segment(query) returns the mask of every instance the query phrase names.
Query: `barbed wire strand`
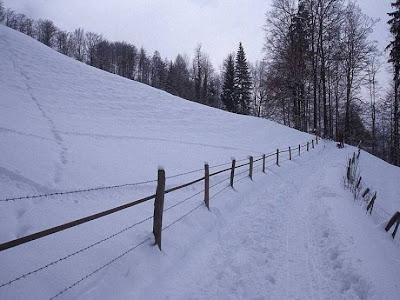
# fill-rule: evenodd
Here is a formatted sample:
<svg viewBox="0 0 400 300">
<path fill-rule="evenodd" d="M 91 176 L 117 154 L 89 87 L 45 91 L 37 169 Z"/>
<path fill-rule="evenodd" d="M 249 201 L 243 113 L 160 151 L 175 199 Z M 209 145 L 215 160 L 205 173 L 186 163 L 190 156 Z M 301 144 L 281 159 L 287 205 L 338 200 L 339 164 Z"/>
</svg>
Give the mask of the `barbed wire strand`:
<svg viewBox="0 0 400 300">
<path fill-rule="evenodd" d="M 153 218 L 153 216 L 147 218 L 129 226 L 107 237 L 100 240 L 99 241 L 88 246 L 63 257 L 53 261 L 43 266 L 24 274 L 13 279 L 7 282 L 0 285 L 0 288 L 11 284 L 19 280 L 24 279 L 29 276 L 39 272 L 47 268 L 57 264 L 62 261 L 66 260 L 91 248 L 100 244 L 125 232 Z"/>
<path fill-rule="evenodd" d="M 177 203 L 173 205 L 172 205 L 164 210 L 164 212 L 165 212 L 173 208 L 182 204 L 187 201 L 204 192 L 204 189 L 192 195 Z"/>
<path fill-rule="evenodd" d="M 0 199 L 0 202 L 6 202 L 19 200 L 28 199 L 42 198 L 44 197 L 59 196 L 63 195 L 80 193 L 89 192 L 100 190 L 119 188 L 130 186 L 144 185 L 145 184 L 157 182 L 157 180 L 147 180 L 149 181 L 144 181 L 140 182 L 130 183 L 119 185 L 108 186 L 104 187 L 100 187 L 85 189 L 75 190 L 62 192 L 58 192 L 45 194 L 41 194 L 28 196 L 24 196 L 11 198 Z"/>
<path fill-rule="evenodd" d="M 225 190 L 231 186 L 229 185 L 223 188 L 217 192 L 212 196 L 211 195 L 210 200 L 214 198 Z"/>
<path fill-rule="evenodd" d="M 108 262 L 100 267 L 96 269 L 71 285 L 67 287 L 58 293 L 54 296 L 49 299 L 52 300 L 58 297 L 74 287 L 83 281 L 87 279 L 103 269 L 116 261 L 134 250 L 145 243 L 151 240 L 151 238 L 150 237 L 136 245 L 132 247 L 118 256 Z"/>
<path fill-rule="evenodd" d="M 228 180 L 230 180 L 230 177 L 229 177 L 227 178 L 226 178 L 216 183 L 215 183 L 209 187 L 210 189 Z"/>
<path fill-rule="evenodd" d="M 167 229 L 184 218 L 185 217 L 193 212 L 203 205 L 203 202 L 200 203 L 200 204 L 182 216 L 168 225 L 161 230 L 163 231 Z"/>
<path fill-rule="evenodd" d="M 393 214 L 388 213 L 384 208 L 377 203 L 374 204 L 374 205 L 379 208 L 389 216 L 392 216 Z"/>
<path fill-rule="evenodd" d="M 199 208 L 205 204 L 202 202 L 197 206 L 193 208 L 193 209 L 189 211 L 185 214 L 162 229 L 163 231 L 169 228 L 187 216 L 192 213 Z M 230 185 L 227 186 L 223 188 L 212 196 L 211 195 L 210 200 L 217 196 L 219 194 L 226 189 L 230 187 Z"/>
<path fill-rule="evenodd" d="M 173 205 L 172 205 L 163 211 L 165 212 L 171 209 L 184 203 L 189 200 L 194 198 L 196 196 L 204 192 L 205 191 L 204 189 L 184 199 Z M 209 187 L 210 189 L 230 179 L 230 177 L 225 179 L 224 179 L 214 184 Z"/>
<path fill-rule="evenodd" d="M 166 179 L 170 179 L 183 176 L 186 175 L 192 174 L 197 172 L 204 171 L 204 168 L 200 168 L 202 169 L 198 169 L 182 173 L 170 176 L 167 176 Z"/>
</svg>

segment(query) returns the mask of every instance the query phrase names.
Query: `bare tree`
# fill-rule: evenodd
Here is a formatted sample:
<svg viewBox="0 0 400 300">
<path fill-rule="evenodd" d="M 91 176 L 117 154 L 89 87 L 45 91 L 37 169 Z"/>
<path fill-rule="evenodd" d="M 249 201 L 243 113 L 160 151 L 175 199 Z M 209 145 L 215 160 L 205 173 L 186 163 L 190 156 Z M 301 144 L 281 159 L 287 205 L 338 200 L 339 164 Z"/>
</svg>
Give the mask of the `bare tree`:
<svg viewBox="0 0 400 300">
<path fill-rule="evenodd" d="M 41 19 L 36 22 L 36 37 L 38 41 L 44 44 L 49 47 L 53 47 L 55 43 L 55 40 L 56 34 L 58 30 L 54 24 L 51 20 L 43 20 Z"/>
<path fill-rule="evenodd" d="M 253 100 L 256 107 L 256 115 L 259 117 L 265 116 L 264 113 L 264 107 L 268 99 L 268 95 L 267 76 L 268 76 L 267 69 L 267 62 L 263 60 L 264 61 L 256 61 L 254 65 L 251 66 L 251 73 L 253 80 Z"/>
<path fill-rule="evenodd" d="M 351 103 L 355 96 L 355 91 L 358 90 L 362 82 L 362 76 L 364 71 L 367 66 L 369 54 L 377 50 L 375 46 L 368 38 L 375 23 L 372 19 L 365 15 L 361 10 L 354 2 L 350 2 L 346 8 L 345 15 L 345 19 L 343 31 L 343 42 L 341 45 L 341 51 L 344 65 L 345 77 L 346 98 L 345 101 L 345 139 L 351 142 L 353 138 L 350 133 L 351 132 L 350 115 Z"/>
<path fill-rule="evenodd" d="M 70 33 L 70 38 L 72 45 L 71 53 L 70 54 L 77 60 L 83 62 L 85 58 L 86 40 L 85 36 L 84 31 L 82 28 L 78 28 L 73 31 L 71 35 Z"/>
<path fill-rule="evenodd" d="M 56 50 L 61 53 L 65 55 L 70 55 L 69 32 L 58 30 L 56 34 Z"/>
<path fill-rule="evenodd" d="M 97 47 L 102 40 L 103 42 L 103 39 L 101 35 L 91 32 L 87 32 L 86 35 L 86 43 L 85 45 L 86 47 L 85 51 L 87 56 L 87 63 L 92 66 L 95 66 L 96 55 L 96 51 Z"/>
<path fill-rule="evenodd" d="M 376 106 L 379 90 L 378 86 L 377 75 L 380 71 L 382 64 L 377 54 L 369 56 L 367 75 L 367 82 L 369 90 L 370 102 L 371 129 L 372 129 L 371 135 L 372 141 L 372 154 L 377 155 L 377 136 L 376 132 L 377 122 L 377 110 Z"/>
</svg>

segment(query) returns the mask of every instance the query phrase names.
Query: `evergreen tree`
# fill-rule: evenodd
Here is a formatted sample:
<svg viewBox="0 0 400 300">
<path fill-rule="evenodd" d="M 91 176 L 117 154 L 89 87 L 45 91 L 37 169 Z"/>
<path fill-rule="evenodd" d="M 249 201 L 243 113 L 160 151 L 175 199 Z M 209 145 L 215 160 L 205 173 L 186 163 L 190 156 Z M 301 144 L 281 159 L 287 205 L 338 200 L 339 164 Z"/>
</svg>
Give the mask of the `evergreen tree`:
<svg viewBox="0 0 400 300">
<path fill-rule="evenodd" d="M 222 102 L 225 104 L 227 110 L 231 112 L 236 112 L 235 101 L 234 102 L 235 88 L 235 74 L 234 59 L 234 55 L 230 53 L 224 63 L 224 68 L 223 75 L 224 77 L 223 82 L 223 87 L 221 97 Z"/>
<path fill-rule="evenodd" d="M 235 66 L 235 97 L 234 95 L 235 101 L 235 105 L 237 108 L 237 112 L 244 114 L 250 114 L 251 100 L 251 95 L 252 81 L 245 53 L 241 42 L 240 42 L 236 57 Z"/>
<path fill-rule="evenodd" d="M 388 46 L 388 49 L 390 49 L 390 57 L 389 62 L 393 64 L 393 68 L 394 74 L 393 73 L 394 87 L 394 95 L 393 118 L 393 127 L 392 150 L 392 162 L 397 165 L 400 165 L 399 136 L 399 86 L 400 80 L 399 76 L 400 70 L 400 0 L 396 0 L 395 2 L 390 5 L 396 10 L 387 14 L 392 18 L 388 22 L 393 39 Z"/>
</svg>

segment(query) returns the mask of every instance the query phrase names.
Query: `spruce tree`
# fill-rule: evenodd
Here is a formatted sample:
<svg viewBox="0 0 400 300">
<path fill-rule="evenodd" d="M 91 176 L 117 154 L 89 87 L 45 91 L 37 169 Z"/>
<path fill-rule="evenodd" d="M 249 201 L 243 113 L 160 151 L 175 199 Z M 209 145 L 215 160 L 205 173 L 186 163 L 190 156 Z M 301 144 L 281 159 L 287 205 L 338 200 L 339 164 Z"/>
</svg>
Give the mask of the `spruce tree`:
<svg viewBox="0 0 400 300">
<path fill-rule="evenodd" d="M 237 112 L 244 114 L 250 114 L 251 100 L 251 93 L 252 81 L 245 53 L 241 42 L 240 42 L 236 57 L 235 66 L 235 105 L 237 108 Z"/>
<path fill-rule="evenodd" d="M 235 101 L 234 103 L 235 89 L 235 74 L 234 59 L 234 55 L 230 53 L 224 63 L 224 70 L 223 74 L 224 76 L 224 80 L 222 92 L 221 97 L 222 102 L 225 104 L 227 110 L 231 112 L 236 112 Z"/>
<path fill-rule="evenodd" d="M 394 123 L 392 145 L 392 162 L 397 165 L 400 165 L 399 136 L 399 86 L 400 80 L 399 76 L 400 70 L 400 0 L 396 0 L 395 2 L 390 5 L 396 10 L 387 14 L 392 18 L 388 22 L 393 39 L 390 43 L 387 48 L 390 49 L 390 57 L 389 62 L 393 64 L 393 68 L 394 92 L 395 95 L 394 100 L 393 119 Z"/>
</svg>

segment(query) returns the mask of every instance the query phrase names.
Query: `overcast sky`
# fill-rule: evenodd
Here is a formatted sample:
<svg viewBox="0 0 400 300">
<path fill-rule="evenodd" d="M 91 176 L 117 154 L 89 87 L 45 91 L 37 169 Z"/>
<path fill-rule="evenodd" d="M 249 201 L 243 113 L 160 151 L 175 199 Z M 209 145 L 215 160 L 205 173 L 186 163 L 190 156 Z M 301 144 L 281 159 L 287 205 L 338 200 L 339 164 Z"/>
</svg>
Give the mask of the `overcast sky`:
<svg viewBox="0 0 400 300">
<path fill-rule="evenodd" d="M 259 60 L 263 57 L 262 50 L 264 34 L 262 28 L 264 24 L 265 14 L 270 7 L 272 0 L 3 0 L 6 6 L 23 13 L 36 19 L 41 18 L 51 19 L 60 28 L 71 31 L 79 27 L 102 34 L 111 41 L 126 41 L 132 43 L 138 47 L 143 46 L 151 54 L 156 50 L 160 51 L 162 57 L 175 58 L 178 53 L 186 54 L 191 58 L 197 44 L 201 42 L 204 51 L 208 53 L 215 67 L 218 68 L 229 52 L 236 52 L 239 41 L 242 41 L 249 61 Z M 372 38 L 378 41 L 381 51 L 387 44 L 390 36 L 386 24 L 388 18 L 386 13 L 391 10 L 389 0 L 357 0 L 365 13 L 375 19 L 380 18 Z"/>
<path fill-rule="evenodd" d="M 242 41 L 249 60 L 254 61 L 262 58 L 263 32 L 264 15 L 268 8 L 269 1 L 260 0 L 116 0 L 4 0 L 5 5 L 35 18 L 48 18 L 54 21 L 57 26 L 67 30 L 71 30 L 80 27 L 103 34 L 107 39 L 131 42 L 138 47 L 143 46 L 151 54 L 158 49 L 163 57 L 175 58 L 178 53 L 184 53 L 192 57 L 195 48 L 198 43 L 202 44 L 203 50 L 209 54 L 215 67 L 221 64 L 223 59 L 231 52 L 236 52 L 239 42 Z"/>
</svg>

